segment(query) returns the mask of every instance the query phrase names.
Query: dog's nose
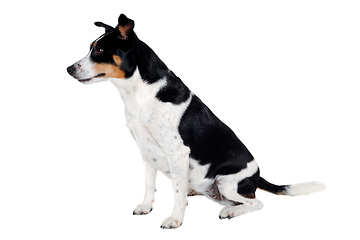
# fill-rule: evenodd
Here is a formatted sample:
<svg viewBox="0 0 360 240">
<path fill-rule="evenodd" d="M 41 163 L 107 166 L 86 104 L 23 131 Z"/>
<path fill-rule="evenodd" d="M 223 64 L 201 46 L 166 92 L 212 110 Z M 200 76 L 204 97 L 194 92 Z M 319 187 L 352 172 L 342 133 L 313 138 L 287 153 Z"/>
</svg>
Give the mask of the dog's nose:
<svg viewBox="0 0 360 240">
<path fill-rule="evenodd" d="M 67 68 L 67 71 L 72 77 L 73 75 L 76 70 L 76 68 L 72 65 Z"/>
</svg>

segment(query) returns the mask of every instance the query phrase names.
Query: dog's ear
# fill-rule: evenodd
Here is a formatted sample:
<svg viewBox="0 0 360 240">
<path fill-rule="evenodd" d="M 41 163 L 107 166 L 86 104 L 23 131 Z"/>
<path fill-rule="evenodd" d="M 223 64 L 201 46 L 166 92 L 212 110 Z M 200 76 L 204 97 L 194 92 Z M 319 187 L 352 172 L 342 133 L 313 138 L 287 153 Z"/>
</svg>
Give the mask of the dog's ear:
<svg viewBox="0 0 360 240">
<path fill-rule="evenodd" d="M 133 33 L 134 25 L 134 21 L 128 18 L 123 14 L 122 13 L 119 17 L 118 21 L 118 25 L 117 27 L 119 31 L 121 36 L 119 36 L 120 38 L 124 40 L 127 39 L 130 34 Z"/>
<path fill-rule="evenodd" d="M 101 27 L 105 28 L 105 33 L 109 33 L 113 31 L 114 29 L 114 28 L 108 25 L 101 22 L 95 22 L 94 24 L 99 27 Z"/>
</svg>

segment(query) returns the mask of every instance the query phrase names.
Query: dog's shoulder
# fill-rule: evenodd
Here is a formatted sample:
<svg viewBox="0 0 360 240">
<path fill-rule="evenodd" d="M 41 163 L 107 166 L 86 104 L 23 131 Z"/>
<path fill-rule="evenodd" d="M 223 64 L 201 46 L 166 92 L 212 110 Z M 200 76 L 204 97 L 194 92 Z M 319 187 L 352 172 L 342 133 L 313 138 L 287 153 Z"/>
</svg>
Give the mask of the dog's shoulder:
<svg viewBox="0 0 360 240">
<path fill-rule="evenodd" d="M 173 72 L 169 70 L 167 74 L 165 75 L 166 83 L 158 92 L 156 95 L 157 99 L 163 102 L 169 102 L 174 104 L 177 105 L 182 103 L 189 99 L 190 95 L 190 91 L 188 87 L 182 82 L 180 78 L 176 76 Z"/>
</svg>

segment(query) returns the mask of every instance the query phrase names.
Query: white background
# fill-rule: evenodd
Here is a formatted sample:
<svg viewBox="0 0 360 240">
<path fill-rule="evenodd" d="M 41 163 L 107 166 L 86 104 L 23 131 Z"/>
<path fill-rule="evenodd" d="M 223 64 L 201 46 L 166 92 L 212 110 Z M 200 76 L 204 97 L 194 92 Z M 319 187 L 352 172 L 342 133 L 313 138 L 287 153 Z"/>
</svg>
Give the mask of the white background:
<svg viewBox="0 0 360 240">
<path fill-rule="evenodd" d="M 143 238 L 170 239 L 202 237 L 209 239 L 320 239 L 359 239 L 359 187 L 360 101 L 360 9 L 358 1 L 181 1 L 175 3 L 168 1 L 73 1 L 11 1 L 2 6 L 1 22 L 0 141 L 0 239 L 106 239 Z M 183 226 L 176 230 L 163 230 L 159 228 L 162 220 L 170 215 L 172 208 L 172 193 L 170 181 L 158 173 L 156 201 L 153 212 L 146 216 L 133 216 L 132 211 L 143 198 L 143 171 L 141 159 L 136 146 L 125 125 L 123 104 L 117 90 L 108 82 L 91 85 L 82 85 L 67 74 L 66 68 L 87 54 L 90 43 L 103 33 L 103 29 L 94 26 L 92 22 L 99 21 L 115 26 L 120 12 L 135 20 L 135 31 L 186 84 L 212 109 L 215 114 L 232 128 L 253 154 L 260 165 L 261 175 L 269 181 L 280 184 L 317 180 L 327 184 L 327 191 L 303 197 L 284 197 L 258 191 L 257 196 L 265 205 L 263 210 L 233 219 L 219 221 L 218 216 L 221 206 L 202 197 L 190 198 Z"/>
</svg>

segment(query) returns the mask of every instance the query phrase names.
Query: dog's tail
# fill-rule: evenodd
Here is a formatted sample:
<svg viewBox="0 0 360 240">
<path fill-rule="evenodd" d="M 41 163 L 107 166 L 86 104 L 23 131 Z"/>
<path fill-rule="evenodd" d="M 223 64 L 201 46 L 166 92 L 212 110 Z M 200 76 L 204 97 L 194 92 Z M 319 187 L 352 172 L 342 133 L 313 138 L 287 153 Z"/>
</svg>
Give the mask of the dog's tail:
<svg viewBox="0 0 360 240">
<path fill-rule="evenodd" d="M 323 191 L 326 187 L 323 183 L 317 182 L 316 181 L 303 183 L 287 185 L 275 185 L 267 181 L 261 177 L 260 177 L 258 185 L 258 188 L 269 192 L 278 195 L 287 195 L 291 196 L 306 195 L 316 192 Z"/>
</svg>

